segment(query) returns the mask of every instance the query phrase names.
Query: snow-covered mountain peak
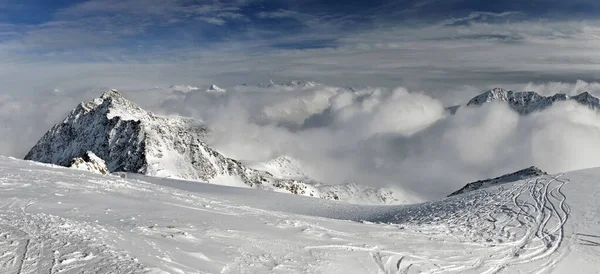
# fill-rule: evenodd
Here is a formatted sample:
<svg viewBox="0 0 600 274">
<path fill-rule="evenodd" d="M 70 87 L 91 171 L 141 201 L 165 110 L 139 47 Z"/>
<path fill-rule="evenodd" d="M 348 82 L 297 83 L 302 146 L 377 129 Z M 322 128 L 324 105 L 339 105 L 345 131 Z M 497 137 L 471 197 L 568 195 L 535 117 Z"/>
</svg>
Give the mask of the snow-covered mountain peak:
<svg viewBox="0 0 600 274">
<path fill-rule="evenodd" d="M 468 106 L 471 105 L 480 105 L 484 103 L 492 102 L 497 101 L 508 101 L 510 96 L 512 96 L 513 92 L 509 90 L 506 90 L 502 88 L 494 88 L 481 94 L 471 99 L 467 104 Z"/>
<path fill-rule="evenodd" d="M 516 92 L 499 88 L 495 88 L 485 92 L 471 99 L 467 104 L 467 106 L 481 106 L 487 103 L 494 102 L 505 102 L 513 109 L 522 115 L 526 115 L 536 111 L 542 110 L 552 105 L 556 102 L 563 101 L 572 100 L 578 103 L 586 106 L 592 109 L 600 109 L 600 100 L 592 95 L 588 92 L 583 92 L 574 96 L 569 96 L 562 93 L 558 93 L 552 96 L 543 96 L 533 91 Z M 447 108 L 452 112 L 454 112 L 456 107 Z"/>
<path fill-rule="evenodd" d="M 232 176 L 238 178 L 242 185 L 254 185 L 258 175 L 248 171 L 236 161 L 225 157 L 208 146 L 202 140 L 208 132 L 207 127 L 200 122 L 189 118 L 157 116 L 142 109 L 134 103 L 126 99 L 116 91 L 112 90 L 106 92 L 100 97 L 80 105 L 68 115 L 62 123 L 56 125 L 42 137 L 26 156 L 27 159 L 67 166 L 73 158 L 81 157 L 89 150 L 105 161 L 111 172 L 119 171 L 140 173 L 154 176 L 171 177 L 205 181 L 209 182 L 221 176 Z"/>
<path fill-rule="evenodd" d="M 185 123 L 185 120 L 176 118 L 168 119 L 157 117 L 139 107 L 125 98 L 117 90 L 110 90 L 105 92 L 98 98 L 80 104 L 60 123 L 51 128 L 38 142 L 24 158 L 28 159 L 65 166 L 69 166 L 72 159 L 85 156 L 88 151 L 93 153 L 105 161 L 110 171 L 146 172 L 153 169 L 148 167 L 146 159 L 148 155 L 146 145 L 149 138 L 148 133 L 160 124 L 165 124 L 165 128 L 171 125 Z M 165 120 L 171 120 L 170 124 Z"/>
<path fill-rule="evenodd" d="M 101 97 L 102 99 L 117 98 L 123 98 L 120 92 L 116 89 L 109 89 L 103 93 Z"/>
<path fill-rule="evenodd" d="M 208 92 L 226 92 L 226 90 L 217 86 L 217 85 L 214 84 L 210 86 L 209 89 L 205 90 Z"/>
<path fill-rule="evenodd" d="M 122 120 L 127 120 L 138 121 L 154 115 L 142 109 L 132 102 L 123 97 L 119 91 L 115 89 L 111 89 L 106 91 L 99 97 L 87 102 L 82 103 L 74 110 L 69 115 L 65 120 L 66 123 L 72 122 L 73 120 L 78 118 L 81 114 L 86 114 L 90 112 L 101 113 L 109 119 L 113 119 L 114 117 L 118 117 Z"/>
<path fill-rule="evenodd" d="M 597 109 L 600 108 L 600 99 L 597 98 L 592 95 L 588 92 L 583 92 L 579 94 L 570 98 L 572 100 L 574 100 L 581 104 L 585 105 L 593 109 Z"/>
<path fill-rule="evenodd" d="M 174 91 L 178 91 L 183 93 L 187 93 L 193 91 L 199 90 L 199 88 L 194 86 L 188 85 L 172 85 L 168 88 Z"/>
</svg>

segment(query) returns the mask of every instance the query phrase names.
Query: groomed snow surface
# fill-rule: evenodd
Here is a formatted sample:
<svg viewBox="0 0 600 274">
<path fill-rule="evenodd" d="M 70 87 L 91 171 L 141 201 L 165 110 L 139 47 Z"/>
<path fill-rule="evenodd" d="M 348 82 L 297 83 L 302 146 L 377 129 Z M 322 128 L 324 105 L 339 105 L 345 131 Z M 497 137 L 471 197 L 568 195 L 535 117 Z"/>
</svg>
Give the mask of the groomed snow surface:
<svg viewBox="0 0 600 274">
<path fill-rule="evenodd" d="M 0 273 L 600 273 L 600 169 L 577 171 L 558 176 L 546 176 L 476 191 L 438 201 L 406 206 L 361 206 L 279 193 L 149 177 L 129 174 L 101 175 L 0 156 Z"/>
</svg>

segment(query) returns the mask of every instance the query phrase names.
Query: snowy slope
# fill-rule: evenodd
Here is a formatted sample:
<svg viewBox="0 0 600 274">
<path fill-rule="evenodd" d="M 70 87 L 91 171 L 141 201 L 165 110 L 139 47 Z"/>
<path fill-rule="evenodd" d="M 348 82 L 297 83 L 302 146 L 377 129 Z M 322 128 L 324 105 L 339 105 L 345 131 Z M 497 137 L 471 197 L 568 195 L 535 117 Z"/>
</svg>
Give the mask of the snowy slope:
<svg viewBox="0 0 600 274">
<path fill-rule="evenodd" d="M 559 177 L 547 176 L 531 181 L 518 181 L 454 196 L 443 200 L 408 206 L 360 206 L 285 194 L 129 174 L 127 179 L 0 157 L 0 273 L 345 273 L 597 273 L 600 268 L 600 209 L 599 169 L 572 172 Z"/>
</svg>

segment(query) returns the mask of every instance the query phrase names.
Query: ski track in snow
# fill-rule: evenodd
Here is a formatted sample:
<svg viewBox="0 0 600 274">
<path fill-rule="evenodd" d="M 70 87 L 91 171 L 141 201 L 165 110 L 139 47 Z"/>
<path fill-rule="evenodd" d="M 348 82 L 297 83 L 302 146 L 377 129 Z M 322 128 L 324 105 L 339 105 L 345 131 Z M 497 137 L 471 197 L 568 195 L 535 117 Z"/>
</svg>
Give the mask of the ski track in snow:
<svg viewBox="0 0 600 274">
<path fill-rule="evenodd" d="M 94 237 L 99 231 L 90 225 L 78 223 L 55 216 L 43 214 L 29 214 L 25 211 L 31 205 L 30 201 L 24 204 L 15 198 L 0 207 L 0 273 L 50 273 L 133 273 L 144 272 L 142 266 L 133 258 L 123 252 L 117 252 L 98 242 Z"/>
<path fill-rule="evenodd" d="M 372 257 L 383 273 L 446 273 L 450 272 L 497 273 L 511 266 L 522 265 L 532 273 L 544 273 L 553 267 L 563 254 L 557 252 L 564 238 L 564 227 L 569 216 L 570 209 L 561 188 L 569 181 L 557 177 L 541 178 L 516 184 L 498 193 L 481 192 L 481 196 L 466 210 L 461 210 L 449 213 L 450 219 L 434 215 L 417 217 L 407 222 L 406 229 L 429 235 L 433 239 L 451 236 L 465 243 L 472 242 L 466 247 L 470 250 L 467 255 L 455 256 L 451 253 L 460 254 L 460 251 L 441 250 L 437 252 L 428 250 L 426 254 L 394 253 L 389 251 L 373 252 Z M 383 260 L 384 255 L 388 255 L 386 261 Z M 396 216 L 400 219 L 406 216 Z"/>
<path fill-rule="evenodd" d="M 96 175 L 53 168 L 32 166 L 36 176 L 26 169 L 1 169 L 0 192 L 27 193 L 18 198 L 0 199 L 0 273 L 143 273 L 164 271 L 170 273 L 465 273 L 513 273 L 516 266 L 521 273 L 548 273 L 570 250 L 561 247 L 565 240 L 565 224 L 569 218 L 570 208 L 561 189 L 569 181 L 556 177 L 544 177 L 417 205 L 389 207 L 346 207 L 341 204 L 335 210 L 364 210 L 355 216 L 339 214 L 341 220 L 331 219 L 329 213 L 307 213 L 302 215 L 244 204 L 231 195 L 231 201 L 212 197 L 211 193 L 189 192 L 135 180 L 128 181 L 117 177 Z M 44 213 L 52 209 L 38 208 L 32 211 L 39 203 L 51 204 L 45 200 L 62 199 L 73 202 L 82 195 L 95 203 L 111 195 L 113 204 L 101 204 L 101 215 L 89 210 L 75 208 L 60 217 Z M 583 244 L 597 246 L 600 241 L 592 235 L 580 234 L 577 240 Z M 52 193 L 36 193 L 50 188 Z M 144 218 L 145 211 L 154 213 Z M 272 196 L 278 198 L 291 196 Z"/>
</svg>

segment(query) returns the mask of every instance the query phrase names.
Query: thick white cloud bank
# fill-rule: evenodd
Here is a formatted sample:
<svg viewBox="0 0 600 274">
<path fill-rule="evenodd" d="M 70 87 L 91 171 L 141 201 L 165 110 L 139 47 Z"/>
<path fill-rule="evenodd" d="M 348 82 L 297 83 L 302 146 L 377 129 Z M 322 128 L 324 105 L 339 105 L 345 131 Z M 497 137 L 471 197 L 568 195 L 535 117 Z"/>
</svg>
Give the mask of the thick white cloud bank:
<svg viewBox="0 0 600 274">
<path fill-rule="evenodd" d="M 502 103 L 489 104 L 479 108 L 460 108 L 455 115 L 448 115 L 442 102 L 423 93 L 403 89 L 369 88 L 356 91 L 324 85 L 309 85 L 293 87 L 262 87 L 240 86 L 218 94 L 204 92 L 204 87 L 184 93 L 167 87 L 138 90 L 122 90 L 123 94 L 143 107 L 160 114 L 190 116 L 203 120 L 214 130 L 208 142 L 228 156 L 242 160 L 265 161 L 285 154 L 301 162 L 307 174 L 326 183 L 354 182 L 374 186 L 390 186 L 401 187 L 426 199 L 442 197 L 471 181 L 500 175 L 533 165 L 551 173 L 600 166 L 600 113 L 570 102 L 559 103 L 548 109 L 526 116 L 520 116 Z M 99 96 L 103 90 L 93 89 L 75 95 L 51 92 L 43 96 L 34 97 L 5 95 L 0 97 L 0 154 L 22 157 L 53 123 L 57 123 L 79 102 Z M 578 82 L 573 84 L 562 83 L 530 84 L 520 88 L 547 94 L 559 91 L 573 94 L 585 90 L 597 94 L 599 83 Z"/>
</svg>

